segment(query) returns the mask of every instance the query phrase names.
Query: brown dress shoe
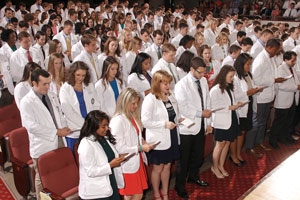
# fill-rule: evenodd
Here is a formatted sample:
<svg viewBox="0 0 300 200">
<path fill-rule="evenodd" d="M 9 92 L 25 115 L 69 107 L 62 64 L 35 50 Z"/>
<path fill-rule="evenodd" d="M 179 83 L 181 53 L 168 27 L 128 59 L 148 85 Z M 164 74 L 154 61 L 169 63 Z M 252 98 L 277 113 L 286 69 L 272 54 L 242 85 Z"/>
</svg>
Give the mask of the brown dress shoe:
<svg viewBox="0 0 300 200">
<path fill-rule="evenodd" d="M 254 149 L 247 149 L 246 152 L 247 153 L 257 158 L 262 158 L 263 154 L 260 153 L 255 151 Z"/>
</svg>

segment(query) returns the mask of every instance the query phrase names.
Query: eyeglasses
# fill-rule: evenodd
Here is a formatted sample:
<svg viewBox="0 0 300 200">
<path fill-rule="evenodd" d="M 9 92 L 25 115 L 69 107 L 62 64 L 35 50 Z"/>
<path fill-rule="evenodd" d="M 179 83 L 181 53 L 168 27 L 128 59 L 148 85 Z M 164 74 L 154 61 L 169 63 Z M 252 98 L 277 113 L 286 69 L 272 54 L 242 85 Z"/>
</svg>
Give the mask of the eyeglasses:
<svg viewBox="0 0 300 200">
<path fill-rule="evenodd" d="M 195 69 L 196 72 L 200 74 L 206 74 L 208 72 L 204 71 L 199 71 Z"/>
</svg>

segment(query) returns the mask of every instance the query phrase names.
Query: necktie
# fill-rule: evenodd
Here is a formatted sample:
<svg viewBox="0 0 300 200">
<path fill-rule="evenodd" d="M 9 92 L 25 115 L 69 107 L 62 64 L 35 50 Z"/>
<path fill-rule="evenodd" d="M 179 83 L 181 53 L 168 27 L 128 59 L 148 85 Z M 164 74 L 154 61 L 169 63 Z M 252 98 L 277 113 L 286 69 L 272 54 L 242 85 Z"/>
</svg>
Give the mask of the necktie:
<svg viewBox="0 0 300 200">
<path fill-rule="evenodd" d="M 28 49 L 27 54 L 28 62 L 33 62 L 33 60 L 30 54 L 30 51 Z"/>
<path fill-rule="evenodd" d="M 66 36 L 65 38 L 67 47 L 67 51 L 70 52 L 71 52 L 71 42 L 69 37 L 71 36 Z M 69 56 L 68 56 L 70 61 L 72 61 L 72 59 L 71 55 Z"/>
<path fill-rule="evenodd" d="M 291 67 L 289 67 L 289 69 L 292 75 L 294 75 L 293 71 Z"/>
<path fill-rule="evenodd" d="M 43 55 L 44 61 L 45 59 L 45 52 L 43 48 L 43 46 L 41 46 L 41 50 Z"/>
<path fill-rule="evenodd" d="M 291 14 L 292 10 L 291 8 L 288 16 L 289 17 L 291 17 Z"/>
<path fill-rule="evenodd" d="M 173 72 L 171 68 L 170 62 L 169 64 L 168 62 L 168 67 L 173 77 L 173 78 L 176 85 L 176 81 L 177 82 Z"/>
<path fill-rule="evenodd" d="M 294 41 L 294 45 L 297 46 L 297 43 L 295 39 Z"/>
<path fill-rule="evenodd" d="M 162 57 L 160 47 L 158 47 L 157 50 L 158 59 L 160 59 Z"/>
<path fill-rule="evenodd" d="M 35 38 L 35 36 L 33 28 L 31 26 L 31 33 L 33 38 Z"/>
<path fill-rule="evenodd" d="M 4 82 L 1 78 L 0 81 L 0 90 L 4 88 Z"/>
<path fill-rule="evenodd" d="M 45 106 L 48 110 L 50 113 L 50 110 L 46 101 L 46 96 L 44 94 L 42 97 L 42 101 Z"/>
<path fill-rule="evenodd" d="M 199 94 L 201 99 L 201 102 L 202 110 L 204 110 L 204 106 L 203 95 L 201 85 L 199 80 L 195 81 L 197 85 Z"/>
<path fill-rule="evenodd" d="M 90 59 L 91 62 L 95 71 L 97 77 L 97 81 L 99 77 L 98 74 L 97 69 L 94 61 L 93 56 L 91 56 Z"/>
</svg>

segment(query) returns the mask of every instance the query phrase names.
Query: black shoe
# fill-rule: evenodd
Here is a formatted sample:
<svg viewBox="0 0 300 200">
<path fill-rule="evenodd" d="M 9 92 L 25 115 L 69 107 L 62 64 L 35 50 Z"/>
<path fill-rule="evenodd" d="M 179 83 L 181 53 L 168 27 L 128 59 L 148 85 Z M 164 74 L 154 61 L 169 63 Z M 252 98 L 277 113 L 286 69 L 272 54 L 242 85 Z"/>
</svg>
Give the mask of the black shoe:
<svg viewBox="0 0 300 200">
<path fill-rule="evenodd" d="M 269 141 L 269 145 L 274 149 L 280 149 L 279 144 L 278 146 L 277 142 Z"/>
<path fill-rule="evenodd" d="M 199 179 L 193 180 L 195 179 L 188 179 L 187 182 L 191 184 L 195 184 L 202 187 L 208 187 L 209 185 L 209 183 L 205 181 Z"/>
<path fill-rule="evenodd" d="M 175 190 L 178 196 L 185 199 L 188 199 L 189 197 L 188 193 L 184 190 L 180 190 L 176 188 L 175 189 Z"/>
<path fill-rule="evenodd" d="M 245 165 L 247 163 L 246 160 L 240 160 L 238 159 L 242 165 Z"/>
<path fill-rule="evenodd" d="M 287 139 L 287 141 L 291 144 L 295 144 L 297 142 L 292 136 L 288 136 Z"/>
<path fill-rule="evenodd" d="M 243 166 L 242 162 L 236 163 L 234 162 L 231 156 L 229 156 L 230 161 L 236 166 L 238 167 L 242 167 Z"/>
</svg>

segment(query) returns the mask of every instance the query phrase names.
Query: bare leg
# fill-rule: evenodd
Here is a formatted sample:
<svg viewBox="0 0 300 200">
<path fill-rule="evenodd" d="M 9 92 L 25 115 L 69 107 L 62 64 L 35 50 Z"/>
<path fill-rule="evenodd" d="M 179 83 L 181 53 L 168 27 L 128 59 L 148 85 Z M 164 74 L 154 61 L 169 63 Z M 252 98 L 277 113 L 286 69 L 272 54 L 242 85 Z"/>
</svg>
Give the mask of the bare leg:
<svg viewBox="0 0 300 200">
<path fill-rule="evenodd" d="M 235 163 L 240 163 L 237 157 L 237 139 L 234 140 L 234 141 L 230 143 L 230 155 L 232 159 L 234 162 Z"/>
<path fill-rule="evenodd" d="M 162 173 L 164 166 L 165 165 L 161 164 L 159 165 L 153 165 L 153 167 L 151 175 L 151 179 L 153 190 L 153 197 L 156 199 L 161 199 L 160 196 L 159 188 L 161 179 Z"/>
<path fill-rule="evenodd" d="M 170 173 L 171 163 L 170 163 L 163 165 L 163 171 L 162 169 L 161 175 L 162 189 L 161 189 L 163 197 L 161 197 L 165 200 L 168 200 L 168 195 L 169 183 Z"/>
<path fill-rule="evenodd" d="M 225 141 L 219 142 L 220 141 L 216 141 L 216 144 L 213 151 L 213 167 L 214 173 L 215 173 L 217 177 L 221 177 L 222 175 L 220 171 L 219 170 L 219 163 L 221 155 L 221 154 L 225 145 Z"/>
<path fill-rule="evenodd" d="M 237 137 L 237 158 L 242 161 L 244 160 L 241 155 L 242 147 L 243 145 L 246 132 L 247 131 L 241 131 L 242 135 Z"/>
<path fill-rule="evenodd" d="M 227 155 L 230 144 L 230 142 L 228 141 L 224 141 L 224 148 L 223 148 L 221 153 L 218 167 L 221 172 L 225 174 L 228 172 L 224 169 L 224 165 Z"/>
</svg>

